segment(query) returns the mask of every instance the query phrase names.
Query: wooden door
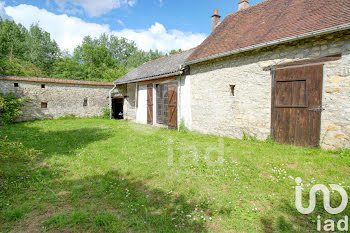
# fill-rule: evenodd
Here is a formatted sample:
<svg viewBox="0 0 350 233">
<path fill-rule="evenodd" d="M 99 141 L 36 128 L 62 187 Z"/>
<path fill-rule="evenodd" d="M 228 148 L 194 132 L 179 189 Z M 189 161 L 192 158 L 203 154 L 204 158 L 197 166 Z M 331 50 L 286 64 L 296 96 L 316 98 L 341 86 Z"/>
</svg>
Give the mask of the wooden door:
<svg viewBox="0 0 350 233">
<path fill-rule="evenodd" d="M 320 140 L 320 126 L 322 107 L 322 92 L 323 70 L 323 65 L 312 65 L 303 67 L 279 69 L 274 72 L 274 77 L 272 89 L 272 106 L 271 133 L 274 140 L 283 144 L 293 144 L 303 146 L 318 147 Z"/>
<path fill-rule="evenodd" d="M 153 84 L 148 84 L 147 87 L 147 123 L 149 124 L 153 124 Z"/>
<path fill-rule="evenodd" d="M 177 129 L 177 92 L 178 86 L 177 82 L 172 82 L 168 84 L 168 128 L 171 129 Z"/>
<path fill-rule="evenodd" d="M 161 124 L 168 125 L 168 84 L 158 84 L 156 87 L 156 120 L 158 124 Z"/>
</svg>

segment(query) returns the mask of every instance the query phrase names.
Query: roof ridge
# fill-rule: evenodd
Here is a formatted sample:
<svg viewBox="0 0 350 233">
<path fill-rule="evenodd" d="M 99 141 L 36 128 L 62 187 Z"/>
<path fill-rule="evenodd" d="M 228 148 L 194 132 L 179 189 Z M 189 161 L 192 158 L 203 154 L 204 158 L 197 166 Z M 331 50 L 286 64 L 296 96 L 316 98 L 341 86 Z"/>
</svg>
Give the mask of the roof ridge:
<svg viewBox="0 0 350 233">
<path fill-rule="evenodd" d="M 185 52 L 189 52 L 188 51 L 196 49 L 198 46 L 196 46 L 196 47 L 182 51 L 172 54 L 170 54 L 166 56 L 161 57 L 150 61 L 145 62 L 144 64 L 152 63 L 152 62 L 163 59 L 169 57 L 174 56 L 172 55 L 177 55 Z"/>
<path fill-rule="evenodd" d="M 261 2 L 259 2 L 244 9 L 243 9 L 236 11 L 233 12 L 227 15 L 226 17 L 229 16 L 233 15 L 240 12 L 247 11 L 249 9 L 251 9 L 257 6 L 259 6 L 263 4 L 265 4 L 273 0 L 265 0 Z"/>
</svg>

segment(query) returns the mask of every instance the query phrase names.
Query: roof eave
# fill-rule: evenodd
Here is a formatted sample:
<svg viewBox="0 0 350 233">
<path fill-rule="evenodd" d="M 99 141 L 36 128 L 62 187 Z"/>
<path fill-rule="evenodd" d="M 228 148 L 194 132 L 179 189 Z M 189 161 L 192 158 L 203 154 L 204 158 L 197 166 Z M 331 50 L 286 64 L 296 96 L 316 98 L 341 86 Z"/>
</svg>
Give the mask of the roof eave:
<svg viewBox="0 0 350 233">
<path fill-rule="evenodd" d="M 154 76 L 147 77 L 139 79 L 129 80 L 131 81 L 119 82 L 116 81 L 112 82 L 116 85 L 119 85 L 131 83 L 134 83 L 142 81 L 146 81 L 150 80 L 163 78 L 173 76 L 178 76 L 183 74 L 183 71 L 181 70 L 179 71 L 178 71 L 170 73 Z"/>
<path fill-rule="evenodd" d="M 329 28 L 316 31 L 285 38 L 259 44 L 246 47 L 221 53 L 203 58 L 194 60 L 193 61 L 185 62 L 185 65 L 190 65 L 210 60 L 228 56 L 236 54 L 266 47 L 280 44 L 293 41 L 307 38 L 321 35 L 334 32 L 350 29 L 350 23 L 346 24 L 345 24 Z"/>
</svg>

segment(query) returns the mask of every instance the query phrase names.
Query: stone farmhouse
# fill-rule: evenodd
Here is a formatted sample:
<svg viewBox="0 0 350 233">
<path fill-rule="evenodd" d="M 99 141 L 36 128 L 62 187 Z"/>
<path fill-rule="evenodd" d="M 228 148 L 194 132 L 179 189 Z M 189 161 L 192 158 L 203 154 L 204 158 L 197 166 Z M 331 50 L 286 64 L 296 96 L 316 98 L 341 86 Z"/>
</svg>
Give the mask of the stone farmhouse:
<svg viewBox="0 0 350 233">
<path fill-rule="evenodd" d="M 212 32 L 202 44 L 193 49 L 146 63 L 114 82 L 115 86 L 110 106 L 123 102 L 124 117 L 137 122 L 176 129 L 182 123 L 189 129 L 205 133 L 241 139 L 244 134 L 263 139 L 270 137 L 281 143 L 334 149 L 341 147 L 350 148 L 350 0 L 268 0 L 249 7 L 249 0 L 240 0 L 238 11 L 228 15 L 222 22 L 216 9 L 212 18 Z"/>
<path fill-rule="evenodd" d="M 23 115 L 15 121 L 26 121 L 40 119 L 49 119 L 63 117 L 69 115 L 73 115 L 79 117 L 91 117 L 101 115 L 103 112 L 103 108 L 108 109 L 108 94 L 113 85 L 112 83 L 71 80 L 60 79 L 38 78 L 19 77 L 7 76 L 0 76 L 0 93 L 14 93 L 19 97 L 28 97 L 31 102 L 26 103 L 22 109 Z"/>
</svg>

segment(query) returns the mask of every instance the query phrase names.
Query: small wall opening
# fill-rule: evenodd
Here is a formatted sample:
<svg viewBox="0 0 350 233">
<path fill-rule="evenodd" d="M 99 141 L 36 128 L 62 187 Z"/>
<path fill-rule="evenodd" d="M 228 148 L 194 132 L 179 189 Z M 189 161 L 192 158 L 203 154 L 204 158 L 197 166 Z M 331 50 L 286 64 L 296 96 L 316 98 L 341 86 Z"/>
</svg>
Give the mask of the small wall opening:
<svg viewBox="0 0 350 233">
<path fill-rule="evenodd" d="M 236 85 L 230 84 L 230 87 L 232 96 L 235 96 L 235 89 Z"/>
<path fill-rule="evenodd" d="M 88 98 L 84 98 L 83 105 L 84 107 L 88 106 Z"/>
<path fill-rule="evenodd" d="M 45 88 L 46 87 L 45 84 L 41 84 L 41 88 Z"/>
<path fill-rule="evenodd" d="M 19 83 L 14 83 L 14 87 L 19 87 Z"/>
<path fill-rule="evenodd" d="M 41 108 L 43 109 L 47 109 L 48 105 L 47 102 L 41 102 Z"/>
</svg>

